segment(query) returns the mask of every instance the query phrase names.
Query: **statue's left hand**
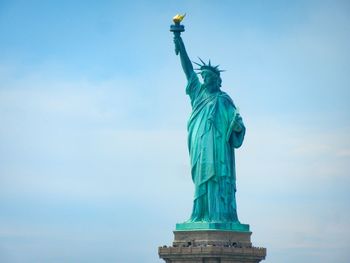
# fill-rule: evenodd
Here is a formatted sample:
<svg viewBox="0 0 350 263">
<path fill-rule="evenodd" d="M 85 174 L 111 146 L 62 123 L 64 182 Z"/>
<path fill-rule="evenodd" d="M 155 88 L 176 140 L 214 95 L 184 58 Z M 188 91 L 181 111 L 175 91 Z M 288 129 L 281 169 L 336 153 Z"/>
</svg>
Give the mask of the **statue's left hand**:
<svg viewBox="0 0 350 263">
<path fill-rule="evenodd" d="M 242 131 L 242 127 L 240 123 L 241 123 L 241 118 L 239 114 L 239 112 L 236 116 L 234 123 L 234 125 L 233 130 L 237 132 L 238 132 Z"/>
<path fill-rule="evenodd" d="M 239 132 L 242 131 L 242 128 L 240 124 L 236 122 L 235 123 L 233 129 L 235 132 Z"/>
</svg>

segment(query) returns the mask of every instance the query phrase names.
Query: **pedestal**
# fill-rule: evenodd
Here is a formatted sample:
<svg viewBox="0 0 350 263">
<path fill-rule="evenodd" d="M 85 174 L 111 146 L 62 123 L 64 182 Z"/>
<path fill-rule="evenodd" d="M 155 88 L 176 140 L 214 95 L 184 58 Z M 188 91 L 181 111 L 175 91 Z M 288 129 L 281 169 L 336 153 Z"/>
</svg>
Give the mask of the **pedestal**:
<svg viewBox="0 0 350 263">
<path fill-rule="evenodd" d="M 242 263 L 244 262 L 257 263 L 266 258 L 266 249 L 264 248 L 253 247 L 251 241 L 251 236 L 252 232 L 246 231 L 234 231 L 212 230 L 193 230 L 189 231 L 186 230 L 182 231 L 174 231 L 174 241 L 172 246 L 168 247 L 167 246 L 159 247 L 158 253 L 160 258 L 164 259 L 166 263 Z"/>
</svg>

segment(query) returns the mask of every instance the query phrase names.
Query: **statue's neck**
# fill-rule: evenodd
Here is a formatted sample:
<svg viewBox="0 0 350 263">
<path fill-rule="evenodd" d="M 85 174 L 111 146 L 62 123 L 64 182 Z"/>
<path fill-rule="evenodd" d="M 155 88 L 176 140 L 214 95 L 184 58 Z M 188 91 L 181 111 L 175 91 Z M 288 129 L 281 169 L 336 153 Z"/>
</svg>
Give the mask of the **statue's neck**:
<svg viewBox="0 0 350 263">
<path fill-rule="evenodd" d="M 219 93 L 221 91 L 219 87 L 215 85 L 202 84 L 203 87 L 208 94 L 212 94 Z"/>
</svg>

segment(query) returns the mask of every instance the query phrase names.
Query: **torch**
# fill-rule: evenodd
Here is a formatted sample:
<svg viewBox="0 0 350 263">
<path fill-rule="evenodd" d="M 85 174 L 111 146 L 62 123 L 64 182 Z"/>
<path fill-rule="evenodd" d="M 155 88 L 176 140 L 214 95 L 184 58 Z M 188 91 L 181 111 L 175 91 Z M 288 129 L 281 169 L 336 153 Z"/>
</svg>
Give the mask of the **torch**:
<svg viewBox="0 0 350 263">
<path fill-rule="evenodd" d="M 185 30 L 185 29 L 184 25 L 181 25 L 180 23 L 184 18 L 186 15 L 186 13 L 182 15 L 178 14 L 173 17 L 173 22 L 175 23 L 170 26 L 170 31 L 174 33 L 175 38 L 178 37 L 180 37 L 181 32 L 184 32 Z M 180 51 L 176 49 L 175 52 L 177 56 L 179 52 Z"/>
</svg>

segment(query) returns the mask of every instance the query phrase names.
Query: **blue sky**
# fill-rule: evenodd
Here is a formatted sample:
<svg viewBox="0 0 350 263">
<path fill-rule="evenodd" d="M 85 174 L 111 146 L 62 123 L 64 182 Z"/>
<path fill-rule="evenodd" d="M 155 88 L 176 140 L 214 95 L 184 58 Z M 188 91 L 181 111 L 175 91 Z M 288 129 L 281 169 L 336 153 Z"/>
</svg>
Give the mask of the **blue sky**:
<svg viewBox="0 0 350 263">
<path fill-rule="evenodd" d="M 171 243 L 175 223 L 189 218 L 193 193 L 186 142 L 186 124 L 191 108 L 184 91 L 186 82 L 174 49 L 169 27 L 172 16 L 179 12 L 186 12 L 184 40 L 191 58 L 210 59 L 227 71 L 223 75 L 223 90 L 230 94 L 239 108 L 247 128 L 246 140 L 237 153 L 238 214 L 241 222 L 251 224 L 253 245 L 268 247 L 267 263 L 317 262 L 349 262 L 350 226 L 349 186 L 350 182 L 350 74 L 350 4 L 346 1 L 157 1 L 0 1 L 0 261 L 8 263 L 27 262 L 158 262 L 157 246 Z"/>
</svg>

